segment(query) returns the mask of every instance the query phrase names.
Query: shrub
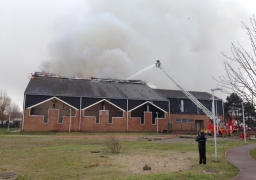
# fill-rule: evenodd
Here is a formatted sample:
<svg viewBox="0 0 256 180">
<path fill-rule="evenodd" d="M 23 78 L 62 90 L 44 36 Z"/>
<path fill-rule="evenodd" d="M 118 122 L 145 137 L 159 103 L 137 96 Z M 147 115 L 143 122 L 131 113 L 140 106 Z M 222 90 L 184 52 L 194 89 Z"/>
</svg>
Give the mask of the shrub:
<svg viewBox="0 0 256 180">
<path fill-rule="evenodd" d="M 108 137 L 105 141 L 105 146 L 113 152 L 111 153 L 120 153 L 121 145 L 121 144 L 119 140 L 116 136 L 112 135 Z"/>
</svg>

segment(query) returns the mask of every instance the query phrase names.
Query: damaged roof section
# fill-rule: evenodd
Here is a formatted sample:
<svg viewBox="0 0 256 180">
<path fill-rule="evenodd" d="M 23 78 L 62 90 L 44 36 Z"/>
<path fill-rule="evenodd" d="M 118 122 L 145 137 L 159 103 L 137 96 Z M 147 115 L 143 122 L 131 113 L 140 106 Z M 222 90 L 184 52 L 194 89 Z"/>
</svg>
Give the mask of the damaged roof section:
<svg viewBox="0 0 256 180">
<path fill-rule="evenodd" d="M 143 82 L 139 80 L 127 80 L 107 79 L 97 78 L 85 79 L 73 78 L 59 77 L 52 73 L 49 75 L 45 74 L 35 73 L 35 75 L 32 75 L 31 79 L 25 91 L 25 95 L 33 95 L 56 96 L 84 97 L 106 98 L 119 99 L 126 99 L 158 101 L 169 101 L 166 98 L 148 86 Z"/>
</svg>

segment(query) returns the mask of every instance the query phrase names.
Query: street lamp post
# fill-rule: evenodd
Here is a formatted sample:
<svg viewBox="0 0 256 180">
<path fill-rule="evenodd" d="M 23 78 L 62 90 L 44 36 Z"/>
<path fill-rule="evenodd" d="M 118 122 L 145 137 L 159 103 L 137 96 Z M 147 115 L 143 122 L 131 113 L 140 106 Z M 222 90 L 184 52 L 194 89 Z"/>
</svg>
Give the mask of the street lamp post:
<svg viewBox="0 0 256 180">
<path fill-rule="evenodd" d="M 217 106 L 218 100 L 223 100 L 219 98 L 217 98 L 213 99 L 215 98 L 209 98 L 213 100 L 215 106 L 215 99 L 216 99 L 216 108 L 213 108 L 217 110 L 215 111 L 216 113 L 216 119 L 218 119 L 218 114 L 217 109 L 218 107 Z M 217 130 L 217 135 L 219 135 L 219 132 Z"/>
<path fill-rule="evenodd" d="M 245 103 L 247 102 L 242 102 L 242 109 L 243 117 L 243 121 L 244 129 L 243 127 L 244 131 L 244 144 L 246 144 L 246 131 L 245 127 L 246 129 L 245 125 L 244 112 L 244 103 Z"/>
<path fill-rule="evenodd" d="M 214 100 L 214 91 L 221 90 L 221 88 L 213 88 L 212 90 L 211 88 L 212 94 L 212 101 L 213 99 L 212 104 L 212 109 L 213 119 L 214 123 L 213 121 L 214 125 L 214 138 L 215 150 L 215 154 L 216 162 L 218 162 L 218 156 L 217 147 L 216 132 L 217 131 L 216 126 L 215 110 L 214 103 L 215 105 Z"/>
</svg>

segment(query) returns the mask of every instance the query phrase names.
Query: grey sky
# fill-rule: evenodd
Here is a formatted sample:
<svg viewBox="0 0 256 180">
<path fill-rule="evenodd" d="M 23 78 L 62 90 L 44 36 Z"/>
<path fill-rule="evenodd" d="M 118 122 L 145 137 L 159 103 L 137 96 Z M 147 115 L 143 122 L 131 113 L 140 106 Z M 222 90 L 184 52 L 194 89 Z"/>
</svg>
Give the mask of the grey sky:
<svg viewBox="0 0 256 180">
<path fill-rule="evenodd" d="M 96 0 L 86 1 L 78 0 L 74 1 L 68 0 L 0 0 L 0 88 L 5 89 L 11 98 L 22 108 L 23 94 L 32 72 L 44 70 L 66 76 L 79 76 L 84 78 L 97 77 L 126 79 L 142 69 L 149 67 L 158 59 L 162 62 L 164 69 L 180 84 L 187 90 L 210 92 L 211 88 L 215 87 L 216 83 L 210 76 L 217 77 L 225 73 L 223 63 L 224 58 L 220 52 L 230 53 L 230 42 L 238 42 L 248 48 L 249 42 L 241 26 L 242 21 L 248 24 L 256 5 L 253 1 L 239 1 L 207 0 L 203 1 L 181 0 L 177 1 L 163 0 L 139 0 L 135 1 L 129 0 Z M 159 69 L 151 68 L 133 79 L 140 79 L 159 88 L 178 89 Z M 225 95 L 216 91 L 216 95 L 225 99 Z"/>
</svg>

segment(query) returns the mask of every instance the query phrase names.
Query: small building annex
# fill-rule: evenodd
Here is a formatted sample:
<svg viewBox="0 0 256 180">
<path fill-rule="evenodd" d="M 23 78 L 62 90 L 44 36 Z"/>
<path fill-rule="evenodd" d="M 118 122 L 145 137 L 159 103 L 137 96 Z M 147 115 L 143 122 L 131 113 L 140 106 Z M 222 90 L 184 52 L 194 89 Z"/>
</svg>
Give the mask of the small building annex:
<svg viewBox="0 0 256 180">
<path fill-rule="evenodd" d="M 197 107 L 182 91 L 178 90 L 177 90 L 156 89 L 158 92 L 168 99 L 170 103 L 169 106 L 169 113 L 171 125 L 171 129 L 174 131 L 185 132 L 183 131 L 195 132 L 195 131 L 199 132 L 199 131 L 207 129 L 209 124 L 209 119 L 202 110 Z M 191 94 L 202 104 L 209 110 L 212 111 L 212 95 L 206 92 L 203 92 L 189 91 L 190 95 Z M 224 116 L 223 103 L 222 99 L 219 98 L 215 96 L 214 101 L 215 99 L 215 113 L 216 117 L 222 121 L 224 120 Z"/>
<path fill-rule="evenodd" d="M 123 80 L 96 78 L 86 79 L 59 77 L 54 74 L 47 74 L 36 72 L 31 78 L 24 94 L 24 116 L 22 126 L 23 131 L 38 131 L 83 132 L 163 132 L 179 130 L 177 131 L 195 131 L 208 125 L 208 120 L 207 116 L 193 107 L 195 105 L 183 96 L 173 96 L 172 90 L 159 90 L 151 88 L 143 82 L 138 80 Z M 207 103 L 210 104 L 211 100 L 207 99 Z"/>
</svg>

